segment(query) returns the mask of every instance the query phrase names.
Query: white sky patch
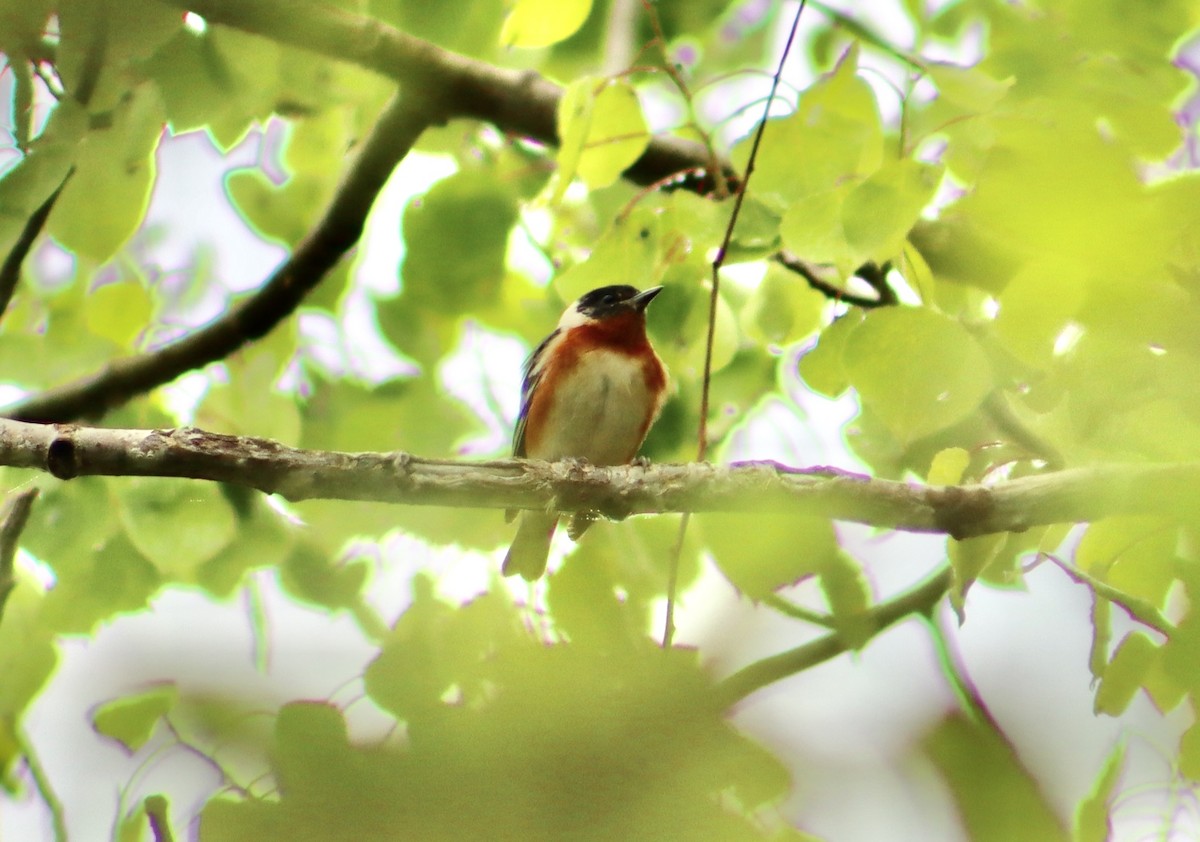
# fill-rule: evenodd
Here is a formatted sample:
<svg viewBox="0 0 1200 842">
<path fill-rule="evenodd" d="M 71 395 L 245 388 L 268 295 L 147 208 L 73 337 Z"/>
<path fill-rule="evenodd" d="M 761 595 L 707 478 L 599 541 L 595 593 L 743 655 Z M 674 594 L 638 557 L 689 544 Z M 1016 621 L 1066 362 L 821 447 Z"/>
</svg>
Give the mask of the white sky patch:
<svg viewBox="0 0 1200 842">
<path fill-rule="evenodd" d="M 1070 322 L 1060 332 L 1056 338 L 1053 349 L 1053 356 L 1063 356 L 1069 353 L 1078 343 L 1083 336 L 1084 332 L 1081 326 L 1074 322 Z"/>
<path fill-rule="evenodd" d="M 522 209 L 520 221 L 510 232 L 507 248 L 507 266 L 524 275 L 537 285 L 542 286 L 549 284 L 555 273 L 555 268 L 539 244 L 547 242 L 553 232 L 554 218 L 548 209 L 544 208 Z"/>
<path fill-rule="evenodd" d="M 184 16 L 183 26 L 189 31 L 197 35 L 205 33 L 207 29 L 207 21 L 201 16 L 193 12 L 186 12 Z"/>
<path fill-rule="evenodd" d="M 20 570 L 28 574 L 45 590 L 51 589 L 57 583 L 57 576 L 51 567 L 23 549 L 17 548 L 14 564 Z"/>
<path fill-rule="evenodd" d="M 199 404 L 207 393 L 212 381 L 205 370 L 188 372 L 160 389 L 161 399 L 164 407 L 179 424 L 190 424 L 194 422 Z"/>
<path fill-rule="evenodd" d="M 355 269 L 357 283 L 378 294 L 393 294 L 399 289 L 399 268 L 405 252 L 401 228 L 404 209 L 413 198 L 428 191 L 435 183 L 453 174 L 458 169 L 451 156 L 411 151 L 395 169 L 377 198 L 367 218 L 363 235 L 359 243 Z"/>
<path fill-rule="evenodd" d="M 462 443 L 463 455 L 481 455 L 507 452 L 512 431 L 519 409 L 522 367 L 529 350 L 524 343 L 514 338 L 490 331 L 468 320 L 458 347 L 443 360 L 439 368 L 439 382 L 447 392 L 467 404 L 488 429 L 485 435 Z"/>
</svg>

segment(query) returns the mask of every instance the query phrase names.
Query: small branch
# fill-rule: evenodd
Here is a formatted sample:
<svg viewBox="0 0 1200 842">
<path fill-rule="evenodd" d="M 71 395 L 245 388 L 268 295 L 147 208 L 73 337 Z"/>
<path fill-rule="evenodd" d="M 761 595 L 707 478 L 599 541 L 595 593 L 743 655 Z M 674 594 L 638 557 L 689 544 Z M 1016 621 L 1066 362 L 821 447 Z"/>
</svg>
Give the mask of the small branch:
<svg viewBox="0 0 1200 842">
<path fill-rule="evenodd" d="M 820 278 L 808 263 L 787 251 L 780 251 L 773 256 L 774 260 L 785 268 L 802 276 L 811 288 L 831 299 L 867 309 L 884 306 L 891 306 L 897 304 L 897 297 L 895 292 L 886 281 L 886 271 L 881 271 L 872 264 L 865 265 L 857 270 L 857 276 L 862 278 L 876 290 L 877 297 L 872 298 L 855 294 Z"/>
<path fill-rule="evenodd" d="M 1101 597 L 1118 606 L 1136 621 L 1156 631 L 1166 637 L 1170 637 L 1175 631 L 1175 626 L 1151 603 L 1122 591 L 1088 574 L 1051 553 L 1042 553 L 1041 557 L 1049 560 L 1065 573 L 1072 581 L 1090 588 L 1097 597 Z"/>
<path fill-rule="evenodd" d="M 476 508 L 574 511 L 595 510 L 615 518 L 648 513 L 721 511 L 750 513 L 781 512 L 862 523 L 885 529 L 946 534 L 963 538 L 1059 523 L 1089 522 L 1120 514 L 1154 514 L 1192 518 L 1200 495 L 1200 462 L 1169 464 L 1120 464 L 1073 469 L 988 485 L 929 487 L 822 468 L 796 469 L 773 462 L 745 462 L 723 467 L 704 464 L 602 467 L 512 459 L 472 462 L 422 458 L 403 453 L 350 453 L 296 449 L 265 439 L 222 435 L 193 428 L 138 430 L 31 424 L 0 419 L 0 465 L 41 470 L 65 480 L 84 475 L 181 477 L 229 483 L 296 500 L 317 498 Z"/>
<path fill-rule="evenodd" d="M 982 406 L 989 419 L 995 424 L 997 429 L 1015 443 L 1036 457 L 1042 459 L 1051 470 L 1058 470 L 1067 463 L 1057 448 L 1023 424 L 1012 411 L 1002 391 L 996 390 L 989 394 Z"/>
<path fill-rule="evenodd" d="M 754 662 L 718 683 L 714 689 L 716 701 L 720 709 L 726 709 L 741 701 L 759 689 L 830 660 L 849 650 L 850 646 L 838 634 L 831 634 L 785 652 Z M 876 633 L 913 614 L 929 614 L 950 588 L 951 574 L 948 565 L 907 593 L 873 608 L 866 615 Z"/>
<path fill-rule="evenodd" d="M 57 200 L 74 172 L 73 165 L 56 189 L 31 214 L 16 241 L 6 255 L 0 267 L 0 319 L 7 309 L 20 277 L 22 266 L 43 228 Z M 97 27 L 92 32 L 80 71 L 78 88 L 74 93 L 74 99 L 85 108 L 89 105 L 102 70 L 107 49 L 107 14 L 99 14 Z M 15 118 L 28 124 L 29 115 L 18 114 Z"/>
<path fill-rule="evenodd" d="M 67 842 L 68 838 L 63 805 L 54 790 L 53 786 L 29 740 L 23 729 L 19 727 L 14 730 L 15 742 L 33 781 L 35 789 L 50 813 L 55 842 Z"/>
<path fill-rule="evenodd" d="M 47 391 L 4 410 L 3 415 L 23 421 L 52 422 L 98 416 L 138 395 L 175 379 L 179 375 L 225 357 L 250 342 L 264 336 L 293 311 L 324 276 L 358 240 L 371 205 L 393 171 L 428 125 L 439 117 L 421 97 L 397 96 L 389 103 L 361 149 L 321 220 L 258 292 L 230 308 L 223 316 L 180 340 L 154 351 L 116 360 L 90 376 Z"/>
<path fill-rule="evenodd" d="M 29 217 L 19 236 L 0 265 L 0 318 L 1 320 L 10 303 L 20 278 L 22 266 L 43 228 L 58 198 L 74 171 L 73 167 L 58 186 Z"/>
<path fill-rule="evenodd" d="M 720 284 L 720 270 L 724 264 L 757 157 L 758 152 L 787 58 L 794 42 L 806 0 L 801 0 L 794 17 L 791 28 L 780 57 L 763 110 L 763 116 L 755 132 L 744 175 L 734 194 L 734 202 L 721 244 L 712 260 L 709 302 L 697 435 L 698 443 L 696 461 L 704 462 L 709 445 L 708 428 L 712 367 Z M 669 649 L 674 633 L 674 611 L 680 556 L 691 513 L 685 513 L 681 521 L 674 555 L 670 559 L 663 644 L 664 649 Z M 665 59 L 669 61 L 660 29 L 657 36 Z M 673 77 L 686 97 L 687 91 L 681 78 Z"/>
<path fill-rule="evenodd" d="M 837 622 L 831 617 L 798 605 L 774 593 L 769 593 L 761 598 L 762 604 L 772 608 L 782 614 L 791 618 L 830 629 L 836 628 Z"/>
<path fill-rule="evenodd" d="M 37 488 L 28 488 L 21 491 L 11 493 L 6 500 L 3 508 L 0 512 L 0 619 L 2 619 L 8 598 L 16 586 L 14 567 L 20 536 L 26 526 L 33 504 L 39 492 Z"/>
</svg>

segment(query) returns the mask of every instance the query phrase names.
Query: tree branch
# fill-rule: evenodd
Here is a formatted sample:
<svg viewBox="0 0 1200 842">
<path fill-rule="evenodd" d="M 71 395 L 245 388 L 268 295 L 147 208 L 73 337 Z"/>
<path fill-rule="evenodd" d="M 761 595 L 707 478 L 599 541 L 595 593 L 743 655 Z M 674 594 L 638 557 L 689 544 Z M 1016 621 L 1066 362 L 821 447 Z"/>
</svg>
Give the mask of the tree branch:
<svg viewBox="0 0 1200 842">
<path fill-rule="evenodd" d="M 36 395 L 2 412 L 5 416 L 23 421 L 59 422 L 81 417 L 95 417 L 137 395 L 174 380 L 179 375 L 225 357 L 268 332 L 293 311 L 322 278 L 359 239 L 370 208 L 392 172 L 432 121 L 438 119 L 422 96 L 398 95 L 391 100 L 363 145 L 321 220 L 258 292 L 230 308 L 223 316 L 177 341 L 156 350 L 113 361 L 95 374 Z"/>
<path fill-rule="evenodd" d="M 38 495 L 37 488 L 29 488 L 18 492 L 11 493 L 6 500 L 3 508 L 0 512 L 0 618 L 2 618 L 9 597 L 16 585 L 14 570 L 15 555 L 19 545 L 20 536 L 26 525 L 35 499 Z"/>
<path fill-rule="evenodd" d="M 886 281 L 886 272 L 873 264 L 866 264 L 858 269 L 856 275 L 868 283 L 877 292 L 877 297 L 862 296 L 844 289 L 819 277 L 808 262 L 785 250 L 781 250 L 773 256 L 774 260 L 785 268 L 800 275 L 804 278 L 811 288 L 823 294 L 829 298 L 866 309 L 895 305 L 898 299 L 895 292 Z"/>
<path fill-rule="evenodd" d="M 718 683 L 714 690 L 716 704 L 722 710 L 727 709 L 761 688 L 827 661 L 849 650 L 851 646 L 838 634 L 830 634 L 782 653 L 756 661 Z M 913 614 L 928 615 L 947 592 L 951 584 L 951 570 L 947 565 L 910 591 L 892 600 L 879 604 L 865 615 L 876 633 Z"/>
<path fill-rule="evenodd" d="M 796 469 L 773 462 L 745 462 L 723 467 L 706 464 L 601 467 L 511 459 L 475 462 L 421 458 L 404 453 L 349 453 L 295 449 L 267 439 L 223 435 L 192 428 L 149 430 L 40 425 L 0 419 L 0 465 L 43 470 L 63 480 L 85 475 L 182 477 L 231 483 L 296 500 L 318 498 L 477 508 L 575 511 L 594 510 L 615 518 L 642 513 L 725 511 L 819 516 L 914 532 L 945 533 L 959 539 L 1059 523 L 1088 522 L 1119 514 L 1194 515 L 1200 495 L 1200 463 L 1107 465 L 1068 470 L 989 485 L 931 487 L 879 479 L 828 468 Z"/>
<path fill-rule="evenodd" d="M 467 117 L 491 123 L 503 132 L 529 137 L 551 145 L 558 145 L 556 113 L 563 90 L 536 72 L 502 68 L 449 51 L 373 19 L 321 3 L 298 3 L 280 0 L 160 0 L 167 5 L 198 14 L 207 21 L 254 33 L 334 59 L 353 63 L 400 82 L 404 86 L 436 98 L 446 117 Z M 715 186 L 706 172 L 711 160 L 702 143 L 671 136 L 653 137 L 644 154 L 623 175 L 637 184 L 648 185 L 672 175 L 703 169 L 705 174 L 687 176 L 679 186 L 705 194 Z M 722 161 L 726 177 L 736 180 L 734 169 Z"/>
<path fill-rule="evenodd" d="M 73 173 L 73 168 L 58 186 L 28 218 L 19 235 L 0 265 L 0 320 L 7 310 L 20 278 L 22 266 L 43 228 L 59 196 Z"/>
</svg>

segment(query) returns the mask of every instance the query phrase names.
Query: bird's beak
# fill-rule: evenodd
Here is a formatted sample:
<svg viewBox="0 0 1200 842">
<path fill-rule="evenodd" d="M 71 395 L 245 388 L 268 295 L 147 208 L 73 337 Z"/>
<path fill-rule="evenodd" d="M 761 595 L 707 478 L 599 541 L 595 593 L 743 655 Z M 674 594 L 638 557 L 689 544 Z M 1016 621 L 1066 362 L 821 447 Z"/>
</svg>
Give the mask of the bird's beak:
<svg viewBox="0 0 1200 842">
<path fill-rule="evenodd" d="M 639 312 L 644 312 L 651 301 L 663 290 L 663 286 L 656 286 L 641 292 L 629 299 L 629 303 Z"/>
</svg>

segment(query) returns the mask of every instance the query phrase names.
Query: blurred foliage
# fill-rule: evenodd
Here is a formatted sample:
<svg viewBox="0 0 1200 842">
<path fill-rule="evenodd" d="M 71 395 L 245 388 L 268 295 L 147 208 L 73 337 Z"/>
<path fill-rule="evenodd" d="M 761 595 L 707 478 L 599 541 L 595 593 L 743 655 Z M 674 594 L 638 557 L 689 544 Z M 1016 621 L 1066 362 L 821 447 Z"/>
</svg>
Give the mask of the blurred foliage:
<svg viewBox="0 0 1200 842">
<path fill-rule="evenodd" d="M 807 82 L 790 76 L 765 134 L 731 247 L 716 310 L 710 431 L 715 446 L 772 398 L 805 424 L 794 392 L 853 393 L 861 408 L 845 439 L 872 475 L 951 484 L 1046 474 L 1060 467 L 1200 460 L 1200 180 L 1195 152 L 1197 7 L 1192 0 L 902 3 L 913 39 L 891 44 L 873 25 L 811 3 Z M 0 773 L 14 791 L 24 716 L 58 663 L 55 642 L 145 609 L 163 587 L 196 588 L 222 601 L 242 593 L 252 571 L 271 570 L 289 598 L 351 615 L 380 648 L 364 679 L 367 697 L 396 720 L 396 739 L 359 745 L 332 703 L 286 704 L 267 733 L 235 737 L 261 755 L 275 789 L 268 798 L 234 786 L 201 808 L 201 840 L 382 838 L 673 839 L 805 838 L 781 817 L 790 782 L 779 760 L 735 731 L 712 702 L 703 651 L 660 651 L 647 632 L 660 613 L 678 533 L 674 518 L 596 525 L 545 586 L 544 612 L 517 604 L 498 582 L 464 605 L 441 599 L 424 573 L 392 629 L 370 607 L 371 565 L 350 547 L 395 529 L 435 545 L 493 552 L 510 537 L 496 513 L 308 501 L 283 509 L 241 490 L 163 479 L 55 480 L 5 468 L 2 487 L 42 487 L 22 547 L 52 573 L 52 586 L 20 564 L 0 625 Z M 694 455 L 713 259 L 732 204 L 682 191 L 644 190 L 618 178 L 664 125 L 691 139 L 744 135 L 765 91 L 783 4 L 658 0 L 623 18 L 621 0 L 428 3 L 421 0 L 347 0 L 334 4 L 486 62 L 542 72 L 564 85 L 555 151 L 462 120 L 426 133 L 417 146 L 454 167 L 402 209 L 398 278 L 368 277 L 348 260 L 305 302 L 302 317 L 198 375 L 194 407 L 170 389 L 157 389 L 105 418 L 112 426 L 198 425 L 313 448 L 409 451 L 434 458 L 506 449 L 497 434 L 513 421 L 487 350 L 476 353 L 476 388 L 448 382 L 443 372 L 478 333 L 536 344 L 571 298 L 608 282 L 665 286 L 649 315 L 650 335 L 672 373 L 674 391 L 644 450 L 655 461 L 684 461 Z M 314 227 L 393 85 L 366 70 L 144 0 L 0 0 L 1 79 L 0 244 L 6 255 L 30 216 L 72 172 L 0 324 L 0 377 L 15 395 L 50 388 L 188 332 L 246 293 L 217 276 L 205 251 L 164 259 L 162 221 L 146 217 L 168 137 L 202 130 L 218 150 L 241 150 L 222 182 L 228 204 L 261 240 L 293 249 Z M 1102 520 L 1061 550 L 1070 525 L 950 543 L 951 602 L 964 617 L 969 587 L 1018 585 L 1029 557 L 1059 552 L 1094 583 L 1096 710 L 1117 717 L 1143 689 L 1163 711 L 1193 702 L 1200 690 L 1200 614 L 1171 600 L 1181 590 L 1197 603 L 1197 526 L 1165 517 Z M 679 587 L 695 583 L 708 556 L 744 595 L 758 601 L 797 581 L 816 579 L 842 645 L 860 649 L 874 636 L 872 578 L 825 520 L 705 514 L 682 542 Z M 951 716 L 923 741 L 972 839 L 1066 838 L 1068 831 L 1004 740 L 985 725 Z M 93 712 L 94 729 L 136 754 L 186 702 L 167 684 L 113 700 Z M 817 265 L 831 288 L 855 289 L 861 263 L 887 264 L 903 304 L 864 311 L 832 299 L 769 257 L 782 248 Z M 1116 750 L 1075 815 L 1075 839 L 1103 839 L 1124 755 Z M 1174 627 L 1112 635 L 1112 607 L 1167 613 Z M 1200 724 L 1184 735 L 1177 767 L 1200 778 Z M 125 815 L 121 839 L 143 838 L 149 804 Z M 713 147 L 746 171 L 748 138 Z M 208 747 L 234 737 L 233 715 L 204 730 Z M 403 364 L 384 374 L 363 361 L 383 348 Z M 666 55 L 674 77 L 649 67 Z"/>
</svg>

